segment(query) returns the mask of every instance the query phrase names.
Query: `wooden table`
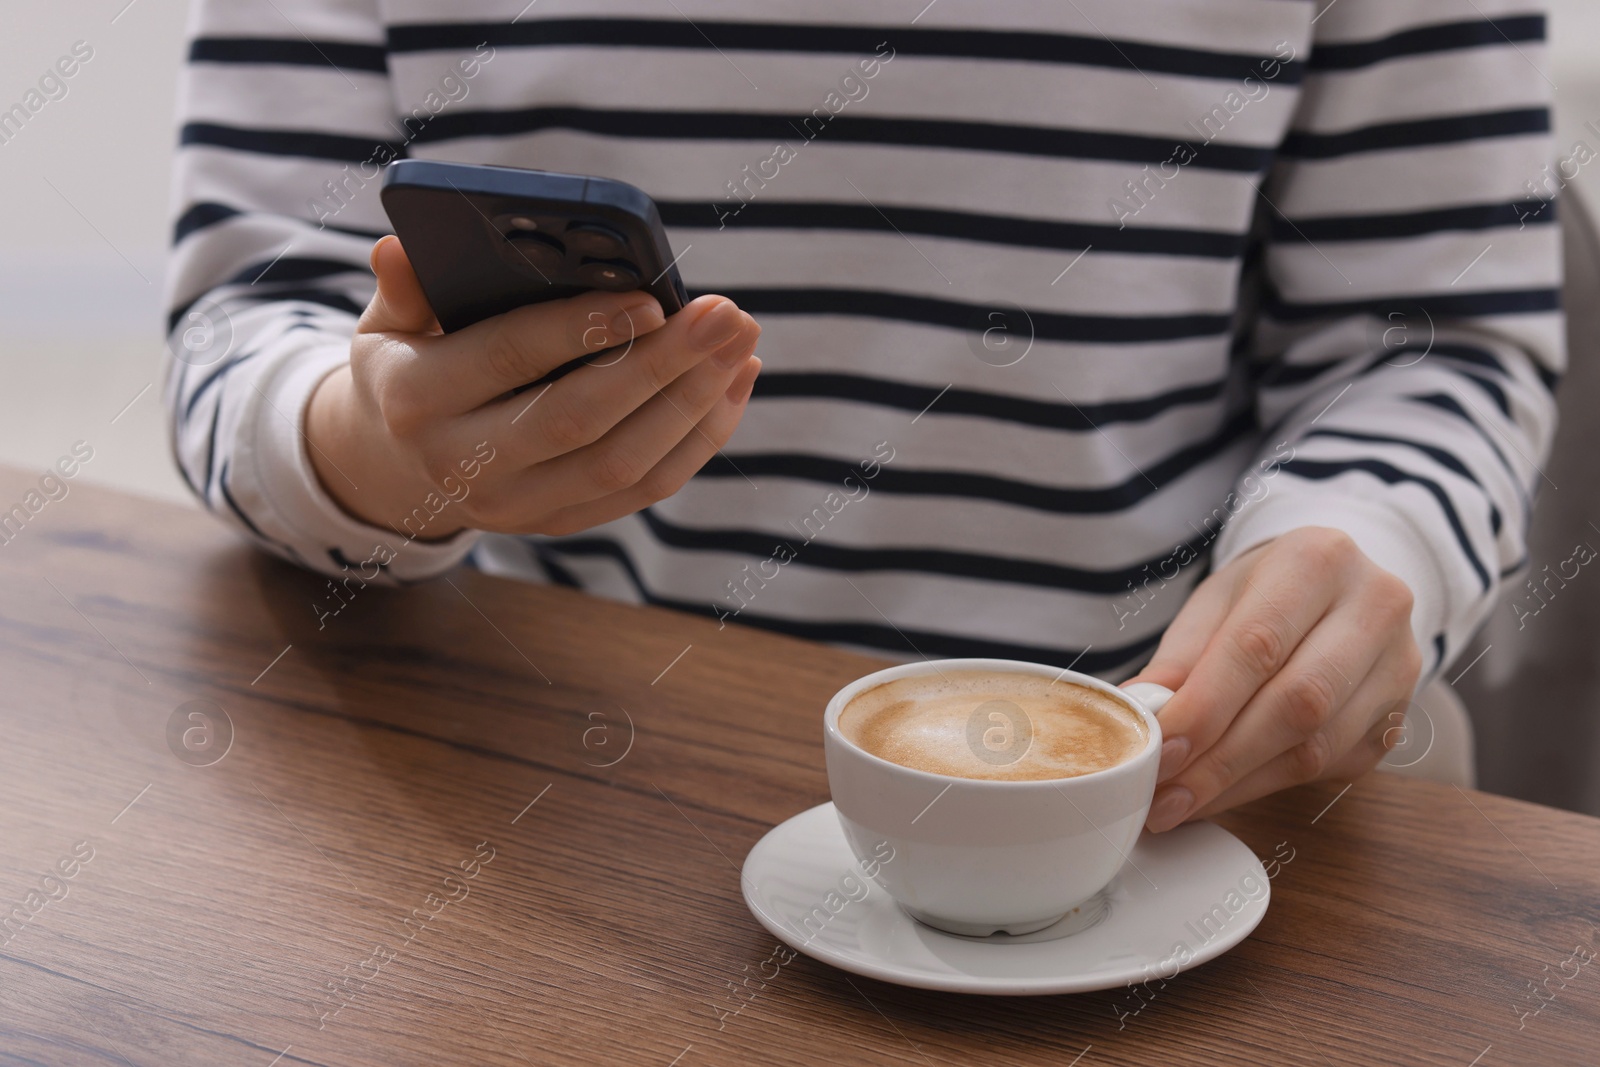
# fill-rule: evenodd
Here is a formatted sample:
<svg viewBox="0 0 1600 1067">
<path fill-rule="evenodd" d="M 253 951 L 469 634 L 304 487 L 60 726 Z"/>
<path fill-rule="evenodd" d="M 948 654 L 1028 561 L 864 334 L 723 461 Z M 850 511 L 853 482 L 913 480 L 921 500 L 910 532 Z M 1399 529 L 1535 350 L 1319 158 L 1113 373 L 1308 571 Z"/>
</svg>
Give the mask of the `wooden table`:
<svg viewBox="0 0 1600 1067">
<path fill-rule="evenodd" d="M 1290 791 L 1221 820 L 1267 860 L 1279 855 L 1271 913 L 1243 946 L 1155 991 L 1009 999 L 927 993 L 860 979 L 800 956 L 764 985 L 744 985 L 775 947 L 742 904 L 737 867 L 769 826 L 827 798 L 818 716 L 828 695 L 876 661 L 799 641 L 462 572 L 409 589 L 354 588 L 342 612 L 318 621 L 326 580 L 261 557 L 207 515 L 75 484 L 1 547 L 0 909 L 0 1063 L 66 1065 L 737 1064 L 1426 1064 L 1450 1067 L 1600 1063 L 1600 967 L 1576 963 L 1575 947 L 1600 947 L 1600 821 L 1513 801 L 1383 775 Z M 38 475 L 0 469 L 0 507 L 21 499 Z M 220 755 L 224 712 L 234 736 Z"/>
</svg>

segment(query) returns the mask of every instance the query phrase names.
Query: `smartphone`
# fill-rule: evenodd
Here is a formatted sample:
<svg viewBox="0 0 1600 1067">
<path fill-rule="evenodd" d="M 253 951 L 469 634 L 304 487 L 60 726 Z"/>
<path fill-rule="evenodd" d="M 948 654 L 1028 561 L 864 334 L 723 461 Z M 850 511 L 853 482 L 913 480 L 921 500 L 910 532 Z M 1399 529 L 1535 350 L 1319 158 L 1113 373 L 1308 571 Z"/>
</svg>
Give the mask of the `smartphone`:
<svg viewBox="0 0 1600 1067">
<path fill-rule="evenodd" d="M 386 166 L 380 200 L 443 330 L 449 333 L 524 305 L 570 297 L 590 290 L 627 291 L 641 289 L 653 294 L 668 317 L 684 306 L 688 299 L 654 201 L 636 186 L 612 179 L 508 167 L 404 159 Z M 553 379 L 601 355 L 596 353 L 558 368 L 540 382 Z"/>
</svg>

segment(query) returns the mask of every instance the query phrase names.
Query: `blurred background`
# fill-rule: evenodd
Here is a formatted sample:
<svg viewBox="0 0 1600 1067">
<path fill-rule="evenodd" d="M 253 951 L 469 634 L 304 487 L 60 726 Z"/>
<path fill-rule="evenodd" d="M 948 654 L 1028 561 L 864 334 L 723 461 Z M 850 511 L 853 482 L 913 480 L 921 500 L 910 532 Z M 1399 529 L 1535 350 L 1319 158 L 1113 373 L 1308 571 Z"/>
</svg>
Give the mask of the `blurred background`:
<svg viewBox="0 0 1600 1067">
<path fill-rule="evenodd" d="M 175 131 L 173 112 L 187 10 L 185 0 L 89 0 L 71 4 L 8 4 L 0 44 L 0 110 L 15 104 L 76 41 L 87 41 L 94 54 L 67 83 L 67 95 L 48 102 L 19 133 L 0 145 L 0 463 L 42 469 L 83 438 L 96 450 L 81 479 L 194 506 L 170 462 L 160 402 L 163 315 L 160 298 L 169 228 L 168 176 Z M 1479 728 L 1480 787 L 1600 814 L 1600 706 L 1595 700 L 1600 639 L 1581 635 L 1563 667 L 1507 651 L 1524 636 L 1490 634 L 1458 661 L 1449 678 L 1478 650 L 1488 650 L 1484 662 L 1462 687 Z M 1550 49 L 1528 53 L 1557 88 L 1557 149 L 1566 157 L 1579 139 L 1600 152 L 1600 0 L 1553 0 Z M 1591 452 L 1572 469 L 1580 500 L 1564 495 L 1574 529 L 1585 514 L 1600 522 L 1600 498 Z M 1541 670 L 1579 671 L 1559 687 L 1561 707 L 1551 716 L 1540 715 Z M 1589 165 L 1564 194 L 1600 208 L 1600 165 Z M 1482 10 L 1473 0 L 1460 0 L 1462 19 Z M 1552 531 L 1551 551 L 1566 543 Z M 1553 619 L 1544 628 L 1548 637 L 1561 623 Z"/>
</svg>

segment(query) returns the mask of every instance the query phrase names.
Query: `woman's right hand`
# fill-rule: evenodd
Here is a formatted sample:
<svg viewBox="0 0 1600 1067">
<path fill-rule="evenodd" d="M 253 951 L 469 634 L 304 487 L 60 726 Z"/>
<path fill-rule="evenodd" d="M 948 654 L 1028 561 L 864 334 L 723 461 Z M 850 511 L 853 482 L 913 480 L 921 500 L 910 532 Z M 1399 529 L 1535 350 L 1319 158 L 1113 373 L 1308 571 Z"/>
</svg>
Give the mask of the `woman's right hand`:
<svg viewBox="0 0 1600 1067">
<path fill-rule="evenodd" d="M 467 527 L 507 533 L 571 534 L 630 514 L 677 491 L 730 437 L 742 416 L 761 363 L 753 354 L 761 328 L 728 298 L 702 295 L 666 322 L 658 302 L 646 292 L 596 292 L 516 309 L 448 335 L 442 333 L 398 238 L 388 235 L 375 244 L 371 258 L 379 288 L 357 325 L 349 364 L 326 376 L 310 398 L 305 423 L 312 464 L 324 488 L 351 515 L 374 526 L 396 528 L 433 494 L 456 501 L 427 526 L 424 537 L 435 541 Z M 617 345 L 627 347 L 549 383 L 511 396 L 511 392 L 570 360 Z M 460 489 L 469 470 L 476 471 L 464 496 Z"/>
</svg>

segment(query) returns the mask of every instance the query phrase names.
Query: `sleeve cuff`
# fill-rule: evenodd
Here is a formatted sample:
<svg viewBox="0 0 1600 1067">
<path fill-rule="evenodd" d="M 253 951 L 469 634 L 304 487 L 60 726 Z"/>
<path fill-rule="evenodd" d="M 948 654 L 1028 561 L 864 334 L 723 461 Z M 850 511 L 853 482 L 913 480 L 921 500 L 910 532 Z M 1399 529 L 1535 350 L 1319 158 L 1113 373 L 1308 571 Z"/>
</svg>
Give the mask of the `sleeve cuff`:
<svg viewBox="0 0 1600 1067">
<path fill-rule="evenodd" d="M 1446 575 L 1440 569 L 1427 539 L 1402 516 L 1385 507 L 1355 497 L 1272 495 L 1259 500 L 1240 510 L 1218 538 L 1213 562 L 1217 568 L 1264 542 L 1298 528 L 1316 526 L 1342 530 L 1378 566 L 1404 580 L 1414 595 L 1411 624 L 1419 649 L 1428 650 L 1437 635 L 1447 630 L 1448 614 Z"/>
<path fill-rule="evenodd" d="M 257 473 L 265 501 L 309 566 L 330 573 L 341 573 L 344 565 L 357 566 L 366 561 L 386 562 L 387 576 L 401 582 L 424 580 L 457 565 L 475 545 L 482 532 L 468 529 L 440 542 L 420 542 L 392 529 L 368 525 L 345 512 L 324 489 L 311 463 L 304 428 L 306 405 L 321 380 L 348 361 L 348 346 L 340 344 L 303 352 L 261 383 L 262 397 L 269 409 L 258 414 L 249 468 Z"/>
</svg>

